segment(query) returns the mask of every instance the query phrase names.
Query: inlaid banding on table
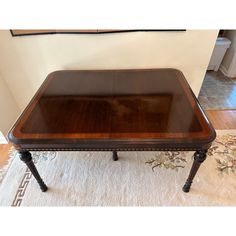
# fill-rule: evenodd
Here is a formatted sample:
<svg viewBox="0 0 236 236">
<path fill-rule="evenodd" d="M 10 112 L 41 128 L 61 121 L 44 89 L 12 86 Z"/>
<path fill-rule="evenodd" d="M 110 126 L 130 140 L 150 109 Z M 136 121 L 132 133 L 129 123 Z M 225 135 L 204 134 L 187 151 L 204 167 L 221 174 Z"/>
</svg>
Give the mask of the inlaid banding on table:
<svg viewBox="0 0 236 236">
<path fill-rule="evenodd" d="M 216 135 L 215 131 L 205 114 L 197 99 L 193 93 L 182 72 L 176 69 L 137 69 L 115 70 L 68 70 L 56 71 L 49 74 L 44 82 L 14 125 L 7 136 L 19 152 L 25 152 L 25 156 L 30 156 L 29 151 L 110 151 L 114 153 L 118 151 L 197 151 L 197 153 L 206 153 Z M 183 190 L 188 192 L 194 176 L 200 165 L 196 160 Z M 37 172 L 36 167 L 31 163 L 31 167 L 42 190 L 46 192 L 47 188 Z M 118 160 L 116 153 L 114 160 Z"/>
</svg>

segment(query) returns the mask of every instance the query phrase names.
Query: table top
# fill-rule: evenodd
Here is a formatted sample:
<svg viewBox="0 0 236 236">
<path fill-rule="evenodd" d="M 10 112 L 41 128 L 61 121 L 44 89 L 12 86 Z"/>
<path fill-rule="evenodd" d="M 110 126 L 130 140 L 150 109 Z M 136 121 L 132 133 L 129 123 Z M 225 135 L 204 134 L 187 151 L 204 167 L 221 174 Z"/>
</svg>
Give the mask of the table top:
<svg viewBox="0 0 236 236">
<path fill-rule="evenodd" d="M 10 141 L 22 148 L 32 145 L 46 148 L 57 144 L 61 147 L 71 144 L 73 146 L 80 144 L 88 145 L 98 140 L 115 141 L 119 140 L 134 144 L 147 141 L 165 144 L 171 143 L 188 144 L 192 145 L 198 143 L 202 145 L 210 143 L 215 139 L 215 132 L 207 118 L 183 75 L 179 70 L 173 69 L 139 69 L 135 70 L 72 70 L 56 71 L 48 75 L 46 79 L 36 94 L 10 131 L 8 137 Z"/>
</svg>

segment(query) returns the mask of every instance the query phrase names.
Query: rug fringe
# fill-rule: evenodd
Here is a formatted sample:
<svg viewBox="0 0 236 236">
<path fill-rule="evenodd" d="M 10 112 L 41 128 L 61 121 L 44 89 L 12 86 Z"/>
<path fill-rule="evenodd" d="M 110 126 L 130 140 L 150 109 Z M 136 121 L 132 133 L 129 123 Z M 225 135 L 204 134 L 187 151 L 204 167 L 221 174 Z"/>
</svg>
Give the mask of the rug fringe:
<svg viewBox="0 0 236 236">
<path fill-rule="evenodd" d="M 6 163 L 3 167 L 0 168 L 0 184 L 1 184 L 8 170 L 9 169 L 12 162 L 17 152 L 15 148 L 13 147 L 11 147 L 8 152 L 8 159 Z"/>
</svg>

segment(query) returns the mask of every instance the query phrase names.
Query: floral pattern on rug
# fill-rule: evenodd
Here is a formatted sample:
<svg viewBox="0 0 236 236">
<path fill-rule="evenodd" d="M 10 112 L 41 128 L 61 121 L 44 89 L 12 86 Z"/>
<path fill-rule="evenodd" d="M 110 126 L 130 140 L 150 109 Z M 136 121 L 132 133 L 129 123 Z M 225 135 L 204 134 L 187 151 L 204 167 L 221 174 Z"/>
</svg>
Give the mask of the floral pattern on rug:
<svg viewBox="0 0 236 236">
<path fill-rule="evenodd" d="M 236 173 L 236 135 L 228 134 L 220 136 L 217 136 L 216 140 L 214 141 L 211 147 L 208 151 L 208 155 L 211 156 L 217 155 L 217 158 L 215 158 L 217 165 L 216 169 L 220 172 L 228 174 L 232 173 Z"/>
<path fill-rule="evenodd" d="M 145 163 L 150 165 L 153 171 L 157 167 L 163 167 L 167 169 L 170 169 L 178 171 L 178 169 L 183 168 L 184 168 L 187 162 L 186 159 L 186 152 L 180 152 L 178 151 L 174 152 L 169 151 L 165 152 L 160 152 L 154 156 L 156 157 L 154 158 L 153 158 L 145 162 Z"/>
<path fill-rule="evenodd" d="M 51 161 L 56 158 L 57 152 L 53 151 L 33 151 L 35 152 L 31 152 L 32 158 L 34 163 L 37 164 L 38 160 Z"/>
<path fill-rule="evenodd" d="M 222 173 L 230 174 L 231 173 L 236 173 L 236 135 L 230 134 L 218 136 L 217 137 L 208 151 L 208 156 L 215 156 L 216 166 L 216 170 Z M 184 167 L 187 162 L 186 157 L 186 152 L 172 152 L 160 152 L 153 158 L 145 162 L 145 163 L 150 165 L 153 171 L 157 167 L 163 167 L 167 169 L 177 170 Z"/>
</svg>

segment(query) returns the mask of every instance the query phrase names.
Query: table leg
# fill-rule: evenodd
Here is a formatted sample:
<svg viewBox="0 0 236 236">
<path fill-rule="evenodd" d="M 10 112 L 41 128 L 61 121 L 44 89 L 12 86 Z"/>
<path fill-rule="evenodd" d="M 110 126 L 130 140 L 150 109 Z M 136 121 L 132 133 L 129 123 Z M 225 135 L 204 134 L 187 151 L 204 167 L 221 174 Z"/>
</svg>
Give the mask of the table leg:
<svg viewBox="0 0 236 236">
<path fill-rule="evenodd" d="M 47 187 L 41 178 L 32 160 L 32 157 L 30 152 L 26 151 L 22 151 L 18 152 L 20 153 L 20 158 L 27 166 L 30 170 L 37 181 L 40 187 L 43 192 L 47 191 L 48 188 Z"/>
<path fill-rule="evenodd" d="M 202 163 L 203 163 L 206 158 L 206 156 L 207 150 L 199 150 L 201 151 L 196 151 L 194 154 L 194 161 L 187 180 L 186 180 L 185 184 L 182 189 L 185 192 L 189 192 L 192 182 L 201 164 Z"/>
<path fill-rule="evenodd" d="M 113 156 L 112 157 L 114 161 L 117 161 L 118 159 L 117 151 L 113 151 Z"/>
</svg>

